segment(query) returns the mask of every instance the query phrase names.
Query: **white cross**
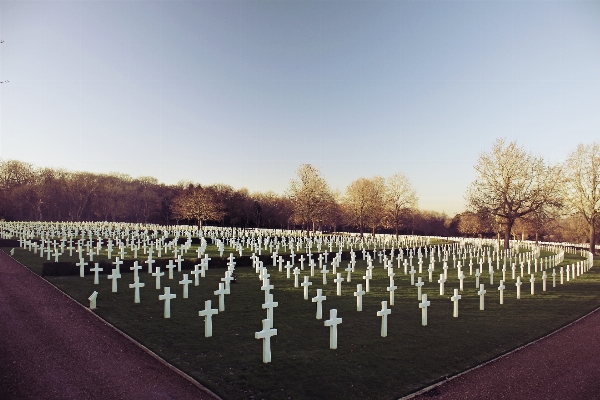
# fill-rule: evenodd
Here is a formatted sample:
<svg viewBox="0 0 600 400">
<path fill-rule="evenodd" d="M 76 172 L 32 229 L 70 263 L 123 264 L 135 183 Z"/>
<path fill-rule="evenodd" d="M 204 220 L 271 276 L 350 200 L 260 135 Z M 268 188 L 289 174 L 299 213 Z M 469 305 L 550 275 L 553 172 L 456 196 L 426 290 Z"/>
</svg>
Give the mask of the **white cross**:
<svg viewBox="0 0 600 400">
<path fill-rule="evenodd" d="M 268 297 L 270 293 L 270 290 L 274 288 L 274 286 L 269 283 L 269 279 L 268 278 L 264 278 L 266 279 L 263 279 L 263 286 L 261 286 L 261 290 L 265 291 L 265 302 L 269 301 L 268 300 Z"/>
<path fill-rule="evenodd" d="M 135 276 L 134 281 L 134 282 L 135 283 L 129 284 L 129 288 L 133 288 L 135 289 L 134 298 L 134 303 L 140 303 L 140 299 L 139 290 L 140 288 L 145 286 L 145 283 L 143 283 L 139 282 L 139 276 Z"/>
<path fill-rule="evenodd" d="M 299 281 L 300 269 L 297 267 L 295 267 L 294 270 L 293 275 L 294 273 L 294 287 L 299 287 Z"/>
<path fill-rule="evenodd" d="M 326 285 L 327 283 L 327 273 L 330 272 L 326 269 L 326 265 L 323 265 L 323 266 L 320 272 L 322 273 L 323 277 L 323 285 Z"/>
<path fill-rule="evenodd" d="M 479 286 L 479 278 L 481 274 L 480 275 L 480 270 L 478 269 L 476 269 L 475 278 L 476 276 L 476 288 L 480 287 Z"/>
<path fill-rule="evenodd" d="M 427 294 L 422 294 L 422 301 L 423 302 L 419 303 L 419 308 L 423 309 L 422 310 L 422 325 L 425 326 L 427 325 L 427 307 L 430 306 L 430 301 L 427 301 Z"/>
<path fill-rule="evenodd" d="M 366 282 L 365 288 L 367 293 L 368 292 L 370 291 L 370 279 L 372 279 L 372 277 L 370 273 L 372 271 L 368 270 L 367 269 L 365 277 L 364 275 L 363 278 Z"/>
<path fill-rule="evenodd" d="M 362 311 L 362 297 L 366 292 L 362 290 L 362 284 L 357 284 L 357 290 L 358 291 L 354 292 L 354 296 L 357 297 L 357 311 Z"/>
<path fill-rule="evenodd" d="M 301 285 L 304 289 L 304 299 L 307 300 L 308 300 L 309 296 L 308 297 L 309 291 L 309 286 L 313 283 L 309 281 L 309 277 L 307 276 L 304 277 L 304 281 Z"/>
<path fill-rule="evenodd" d="M 390 279 L 390 286 L 389 286 L 385 289 L 390 292 L 390 303 L 388 303 L 392 306 L 394 305 L 395 291 L 398 287 L 395 285 L 394 284 L 394 280 L 391 276 Z"/>
<path fill-rule="evenodd" d="M 181 272 L 181 264 L 184 259 L 180 256 L 182 255 L 178 255 L 176 260 L 178 269 L 178 272 Z"/>
<path fill-rule="evenodd" d="M 438 282 L 440 285 L 440 295 L 444 295 L 444 284 L 446 280 L 444 276 L 444 274 L 440 274 L 440 280 L 439 278 Z"/>
<path fill-rule="evenodd" d="M 219 296 L 219 311 L 221 312 L 225 311 L 225 307 L 224 298 L 225 294 L 230 294 L 230 291 L 224 288 L 224 283 L 220 281 L 219 285 L 219 289 L 215 291 L 214 290 L 214 294 Z"/>
<path fill-rule="evenodd" d="M 160 271 L 160 267 L 156 267 L 155 269 L 155 273 L 150 274 L 156 278 L 156 282 L 155 287 L 157 289 L 161 289 L 161 276 L 165 275 L 163 274 L 165 273 Z"/>
<path fill-rule="evenodd" d="M 129 267 L 131 268 L 129 269 L 134 271 L 134 282 L 138 277 L 138 270 L 141 270 L 142 268 L 142 267 L 138 265 L 138 261 L 135 261 L 133 267 Z"/>
<path fill-rule="evenodd" d="M 148 274 L 151 274 L 152 270 L 152 264 L 155 263 L 155 260 L 153 260 L 151 254 L 146 261 L 144 262 L 148 264 Z"/>
<path fill-rule="evenodd" d="M 346 280 L 347 282 L 351 282 L 351 274 L 353 269 L 352 268 L 351 264 L 349 263 L 347 268 L 344 270 L 347 272 L 347 276 Z"/>
<path fill-rule="evenodd" d="M 179 284 L 183 285 L 183 298 L 188 298 L 188 285 L 192 282 L 189 278 L 188 280 L 188 274 L 183 274 L 183 280 L 179 281 Z"/>
<path fill-rule="evenodd" d="M 173 260 L 171 259 L 170 258 L 169 263 L 166 267 L 169 271 L 168 276 L 169 279 L 173 279 L 173 269 L 177 266 L 173 264 Z"/>
<path fill-rule="evenodd" d="M 458 294 L 459 289 L 454 289 L 454 296 L 451 297 L 451 301 L 455 302 L 454 303 L 453 317 L 458 317 L 458 300 L 462 299 L 461 298 L 461 295 Z"/>
<path fill-rule="evenodd" d="M 301 255 L 299 259 L 300 265 L 301 263 L 300 269 L 303 270 L 304 270 L 304 262 L 305 260 L 304 255 Z"/>
<path fill-rule="evenodd" d="M 330 327 L 330 349 L 337 349 L 337 325 L 342 324 L 342 318 L 337 317 L 337 309 L 330 309 L 330 319 L 325 321 L 324 320 L 324 325 Z"/>
<path fill-rule="evenodd" d="M 120 265 L 124 264 L 123 263 L 123 261 L 118 257 L 116 257 L 116 259 L 112 264 L 116 266 L 117 271 L 120 273 Z"/>
<path fill-rule="evenodd" d="M 121 278 L 121 274 L 115 269 L 113 269 L 111 275 L 108 275 L 108 279 L 112 279 L 112 293 L 117 292 L 117 279 Z"/>
<path fill-rule="evenodd" d="M 263 363 L 267 363 L 271 362 L 271 358 L 270 337 L 277 335 L 277 329 L 270 328 L 270 323 L 269 319 L 264 319 L 262 322 L 262 327 L 263 327 L 262 331 L 255 332 L 255 339 L 263 339 Z"/>
<path fill-rule="evenodd" d="M 502 280 L 500 280 L 500 284 L 498 288 L 498 289 L 500 292 L 500 304 L 503 304 L 503 292 L 505 288 L 504 281 Z"/>
<path fill-rule="evenodd" d="M 83 260 L 85 259 L 81 258 L 80 259 L 79 263 L 76 263 L 76 265 L 80 267 L 80 277 L 84 277 L 85 266 L 89 264 Z"/>
<path fill-rule="evenodd" d="M 194 277 L 195 286 L 199 286 L 199 276 L 201 272 L 201 271 L 199 268 L 200 264 L 196 264 L 194 269 L 191 273 L 195 276 Z"/>
<path fill-rule="evenodd" d="M 316 296 L 312 298 L 312 303 L 313 302 L 317 303 L 316 318 L 317 319 L 322 319 L 322 303 L 326 298 L 327 297 L 322 295 L 322 289 L 317 289 L 317 294 Z"/>
<path fill-rule="evenodd" d="M 225 277 L 220 279 L 222 280 L 221 281 L 225 282 L 225 288 L 226 290 L 230 290 L 230 282 L 234 280 L 235 279 L 231 276 L 231 272 L 230 271 L 226 271 L 225 273 Z"/>
<path fill-rule="evenodd" d="M 268 301 L 266 301 L 263 305 L 262 303 L 262 308 L 267 310 L 267 318 L 270 322 L 269 328 L 273 328 L 273 324 L 274 308 L 278 306 L 278 302 L 273 302 L 273 295 L 269 293 L 268 297 Z"/>
<path fill-rule="evenodd" d="M 530 282 L 531 284 L 531 295 L 534 295 L 534 286 L 535 278 L 533 274 L 531 274 Z"/>
<path fill-rule="evenodd" d="M 212 309 L 211 306 L 211 300 L 206 300 L 205 303 L 205 309 L 200 311 L 199 312 L 199 316 L 204 316 L 205 318 L 205 337 L 211 337 L 212 335 L 212 316 L 218 314 L 218 310 L 216 309 Z"/>
<path fill-rule="evenodd" d="M 422 299 L 422 288 L 424 284 L 424 282 L 422 282 L 422 278 L 418 276 L 418 280 L 416 284 L 414 285 L 417 287 L 418 291 L 418 301 L 421 301 Z M 393 303 L 389 303 L 392 305 L 393 305 Z"/>
<path fill-rule="evenodd" d="M 172 294 L 171 295 L 169 286 L 164 288 L 164 293 L 163 295 L 159 295 L 159 300 L 163 300 L 165 301 L 164 308 L 164 318 L 170 318 L 170 300 L 176 298 L 176 294 Z"/>
<path fill-rule="evenodd" d="M 542 275 L 543 285 L 543 291 L 546 291 L 546 286 L 547 274 L 545 270 L 544 270 Z"/>
<path fill-rule="evenodd" d="M 285 267 L 286 268 L 287 278 L 288 280 L 291 277 L 290 273 L 293 266 L 291 265 L 289 261 L 288 261 Z"/>
<path fill-rule="evenodd" d="M 415 267 L 411 265 L 411 270 L 409 272 L 411 276 L 411 285 L 414 285 L 415 281 L 414 283 L 414 275 L 416 272 L 414 268 Z"/>
<path fill-rule="evenodd" d="M 391 313 L 391 309 L 387 309 L 387 301 L 383 301 L 381 302 L 382 308 L 380 311 L 377 311 L 377 316 L 382 317 L 381 334 L 382 338 L 387 336 L 387 316 Z"/>
<path fill-rule="evenodd" d="M 334 279 L 334 281 L 337 285 L 337 296 L 341 296 L 342 284 L 342 283 L 344 280 L 345 279 L 341 277 L 341 273 L 337 273 L 337 278 Z"/>
<path fill-rule="evenodd" d="M 99 268 L 99 263 L 95 263 L 95 264 L 94 268 L 91 268 L 90 271 L 94 272 L 94 284 L 99 284 L 99 272 L 103 271 L 103 268 Z"/>
<path fill-rule="evenodd" d="M 480 284 L 480 290 L 477 292 L 480 297 L 480 310 L 484 310 L 484 296 L 486 292 L 486 290 L 484 290 L 484 284 Z"/>
</svg>

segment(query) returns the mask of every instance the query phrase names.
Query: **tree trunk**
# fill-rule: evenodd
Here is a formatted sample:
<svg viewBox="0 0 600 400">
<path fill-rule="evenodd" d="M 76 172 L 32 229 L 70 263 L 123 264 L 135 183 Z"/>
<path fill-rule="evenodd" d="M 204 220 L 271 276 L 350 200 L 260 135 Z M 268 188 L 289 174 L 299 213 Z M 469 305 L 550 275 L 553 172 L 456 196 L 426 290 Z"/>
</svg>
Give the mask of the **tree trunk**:
<svg viewBox="0 0 600 400">
<path fill-rule="evenodd" d="M 395 232 L 396 240 L 398 240 L 398 224 L 396 221 L 395 226 Z"/>
<path fill-rule="evenodd" d="M 514 220 L 510 220 L 505 223 L 504 237 L 504 248 L 505 250 L 509 249 L 510 237 L 512 229 L 513 223 L 514 225 Z"/>
<path fill-rule="evenodd" d="M 595 236 L 596 236 L 595 222 L 593 219 L 592 222 L 590 225 L 590 249 L 589 251 L 593 254 L 597 253 L 596 252 L 595 244 L 596 240 Z"/>
</svg>

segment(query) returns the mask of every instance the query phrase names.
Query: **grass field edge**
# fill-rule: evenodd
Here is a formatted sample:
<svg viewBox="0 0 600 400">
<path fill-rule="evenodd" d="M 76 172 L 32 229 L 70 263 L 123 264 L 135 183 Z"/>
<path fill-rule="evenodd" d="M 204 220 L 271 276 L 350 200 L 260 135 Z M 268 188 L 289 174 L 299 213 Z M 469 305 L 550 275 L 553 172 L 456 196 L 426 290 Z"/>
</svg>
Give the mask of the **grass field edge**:
<svg viewBox="0 0 600 400">
<path fill-rule="evenodd" d="M 40 275 L 39 275 L 1 249 L 0 250 L 5 254 L 23 267 L 29 272 L 49 285 L 53 288 L 57 290 L 87 312 L 91 314 L 116 332 L 135 344 L 145 352 L 170 369 L 210 396 L 219 400 L 223 400 L 222 398 L 203 385 L 192 377 L 176 367 L 145 346 L 140 343 L 130 336 L 116 327 L 88 308 L 73 298 L 65 292 Z"/>
<path fill-rule="evenodd" d="M 575 320 L 545 335 L 498 356 L 485 362 L 470 368 L 457 374 L 443 379 L 433 384 L 408 395 L 402 397 L 398 400 L 408 400 L 428 392 L 448 382 L 478 369 L 499 360 L 523 349 L 529 346 L 537 343 L 573 325 L 595 313 L 600 311 L 600 306 L 596 307 L 596 308 Z"/>
</svg>

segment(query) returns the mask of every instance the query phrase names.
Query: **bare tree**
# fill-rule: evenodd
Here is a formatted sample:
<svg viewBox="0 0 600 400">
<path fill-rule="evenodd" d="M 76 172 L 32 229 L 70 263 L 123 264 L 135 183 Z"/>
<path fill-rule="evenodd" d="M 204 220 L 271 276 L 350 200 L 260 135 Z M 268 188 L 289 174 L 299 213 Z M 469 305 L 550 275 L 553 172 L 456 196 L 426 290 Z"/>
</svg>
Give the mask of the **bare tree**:
<svg viewBox="0 0 600 400">
<path fill-rule="evenodd" d="M 223 211 L 223 207 L 216 199 L 216 194 L 214 189 L 210 188 L 204 188 L 199 185 L 195 186 L 190 184 L 187 189 L 181 192 L 172 202 L 172 211 L 176 219 L 196 220 L 200 229 L 204 221 L 211 220 L 218 220 L 222 218 Z"/>
<path fill-rule="evenodd" d="M 565 163 L 566 186 L 567 194 L 566 198 L 569 206 L 574 211 L 578 212 L 586 220 L 589 230 L 590 252 L 595 254 L 596 232 L 597 225 L 600 223 L 600 145 L 597 141 L 588 145 L 580 144 L 568 157 Z"/>
<path fill-rule="evenodd" d="M 402 219 L 403 214 L 408 210 L 416 208 L 418 200 L 416 193 L 407 177 L 403 173 L 398 173 L 386 179 L 385 186 L 385 204 L 388 220 L 394 226 L 396 237 L 398 237 L 398 232 Z"/>
<path fill-rule="evenodd" d="M 560 168 L 546 166 L 542 158 L 534 156 L 518 147 L 515 141 L 505 145 L 505 139 L 497 139 L 490 153 L 481 153 L 475 168 L 479 176 L 470 186 L 466 196 L 467 204 L 471 211 L 488 213 L 500 219 L 504 232 L 504 249 L 508 248 L 513 225 L 516 220 L 538 210 L 543 206 L 554 207 L 560 207 L 562 200 L 560 190 Z"/>
<path fill-rule="evenodd" d="M 311 226 L 313 231 L 315 230 L 315 224 L 321 220 L 323 215 L 326 211 L 326 204 L 331 201 L 332 195 L 329 186 L 318 170 L 313 166 L 309 164 L 302 164 L 298 170 L 298 180 L 294 179 L 290 181 L 290 186 L 288 190 L 288 195 L 293 204 L 294 216 L 295 220 L 301 224 L 305 225 L 307 232 Z"/>
<path fill-rule="evenodd" d="M 365 226 L 371 226 L 374 230 L 376 226 L 381 220 L 384 208 L 384 180 L 380 177 L 375 177 L 371 179 L 365 178 L 360 178 L 354 181 L 348 186 L 343 202 L 344 209 L 350 224 L 356 226 L 359 230 L 362 237 L 364 233 Z"/>
</svg>

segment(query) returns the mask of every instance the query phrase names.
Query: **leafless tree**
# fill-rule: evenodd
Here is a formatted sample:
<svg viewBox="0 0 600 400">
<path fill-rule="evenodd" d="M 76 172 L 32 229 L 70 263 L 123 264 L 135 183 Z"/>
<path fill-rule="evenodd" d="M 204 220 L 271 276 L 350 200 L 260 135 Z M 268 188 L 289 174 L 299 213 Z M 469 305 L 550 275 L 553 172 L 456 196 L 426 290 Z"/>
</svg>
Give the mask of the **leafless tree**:
<svg viewBox="0 0 600 400">
<path fill-rule="evenodd" d="M 561 172 L 560 167 L 546 166 L 542 158 L 534 156 L 516 145 L 516 141 L 506 144 L 504 139 L 497 139 L 490 153 L 481 153 L 475 168 L 478 174 L 476 179 L 469 188 L 466 196 L 467 204 L 470 211 L 488 213 L 500 219 L 504 233 L 504 248 L 508 248 L 512 227 L 516 220 L 538 210 L 542 207 L 560 207 L 562 202 L 561 188 Z"/>
<path fill-rule="evenodd" d="M 290 181 L 290 185 L 288 191 L 288 195 L 293 205 L 294 217 L 297 222 L 305 226 L 308 232 L 310 226 L 314 232 L 317 223 L 322 219 L 325 212 L 327 203 L 331 201 L 332 195 L 329 186 L 318 170 L 313 166 L 309 164 L 305 164 L 300 166 L 297 172 L 298 178 Z"/>
<path fill-rule="evenodd" d="M 398 232 L 402 219 L 403 213 L 405 213 L 409 210 L 417 207 L 418 198 L 415 191 L 407 177 L 403 173 L 398 173 L 388 178 L 385 183 L 385 196 L 384 198 L 386 211 L 388 220 L 395 229 L 396 238 L 398 236 Z"/>
<path fill-rule="evenodd" d="M 600 143 L 596 142 L 588 145 L 580 144 L 568 157 L 565 163 L 566 188 L 567 194 L 566 198 L 571 210 L 578 212 L 586 220 L 589 230 L 590 252 L 595 253 L 596 233 L 596 229 L 600 221 Z"/>
</svg>

